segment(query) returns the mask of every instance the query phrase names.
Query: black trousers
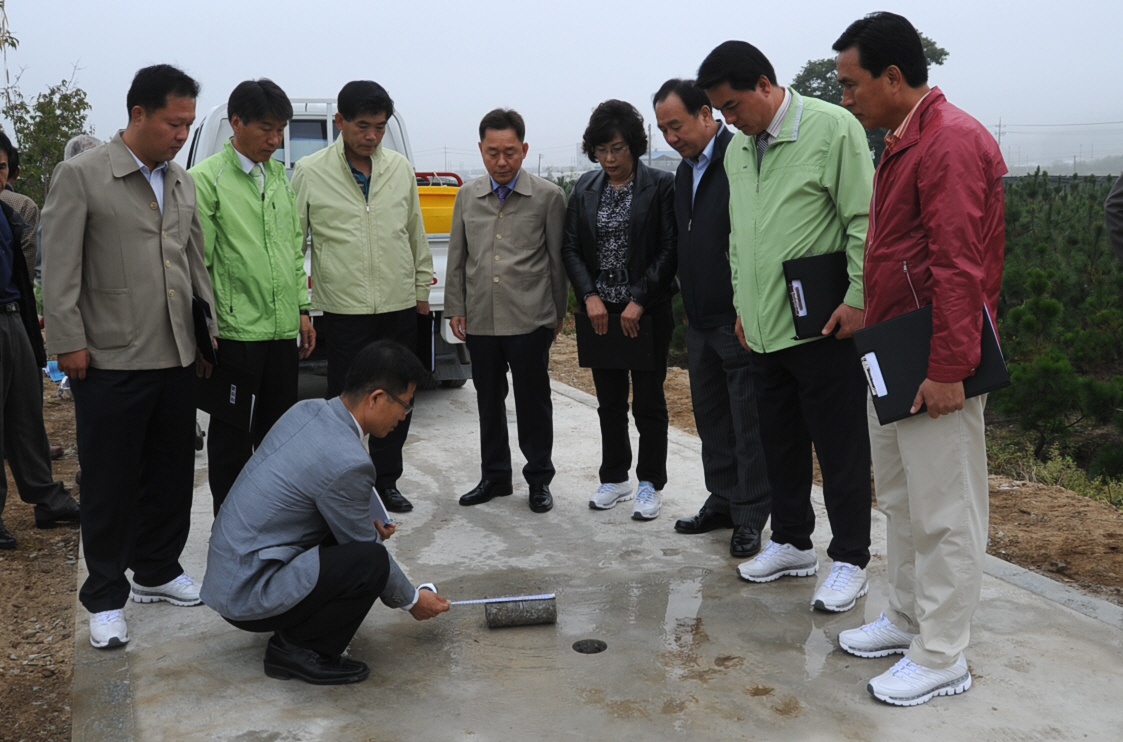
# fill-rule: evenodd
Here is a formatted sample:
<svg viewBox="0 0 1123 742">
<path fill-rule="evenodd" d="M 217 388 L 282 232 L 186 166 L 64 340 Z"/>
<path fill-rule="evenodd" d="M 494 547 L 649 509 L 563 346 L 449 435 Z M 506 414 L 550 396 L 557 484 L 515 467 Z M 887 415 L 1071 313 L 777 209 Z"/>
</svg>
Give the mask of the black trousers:
<svg viewBox="0 0 1123 742">
<path fill-rule="evenodd" d="M 285 638 L 292 644 L 333 656 L 341 655 L 354 636 L 376 600 L 385 588 L 389 575 L 389 560 L 385 547 L 380 543 L 356 541 L 343 544 L 319 547 L 319 577 L 313 590 L 302 600 L 286 612 L 269 618 L 253 620 L 225 619 L 231 624 L 243 630 L 255 632 L 283 632 Z"/>
<path fill-rule="evenodd" d="M 674 328 L 672 305 L 668 302 L 648 309 L 644 312 L 652 318 L 655 347 L 655 369 L 650 371 L 618 369 L 592 369 L 598 404 L 603 459 L 598 474 L 602 483 L 627 482 L 632 462 L 628 417 L 630 386 L 632 398 L 632 413 L 639 435 L 639 448 L 636 470 L 638 480 L 651 482 L 657 490 L 662 490 L 667 480 L 666 460 L 669 418 L 664 391 L 669 347 Z M 610 313 L 621 313 L 626 304 L 605 303 Z"/>
<path fill-rule="evenodd" d="M 257 381 L 253 389 L 248 391 L 256 396 L 251 430 L 247 431 L 213 417 L 210 421 L 207 443 L 209 480 L 215 515 L 242 469 L 273 425 L 298 399 L 298 349 L 295 339 L 266 341 L 241 341 L 218 338 L 218 356 L 221 363 L 228 363 L 254 376 Z"/>
<path fill-rule="evenodd" d="M 10 469 L 20 497 L 26 503 L 35 504 L 36 510 L 45 515 L 65 509 L 72 500 L 62 482 L 54 479 L 43 415 L 43 374 L 35 361 L 33 350 L 18 312 L 0 312 L 0 449 Z M 8 492 L 7 479 L 0 470 L 0 515 L 4 509 Z"/>
<path fill-rule="evenodd" d="M 706 487 L 710 494 L 704 506 L 718 513 L 728 513 L 735 524 L 762 530 L 769 516 L 772 496 L 762 443 L 752 376 L 752 354 L 741 345 L 732 325 L 700 329 L 688 324 L 686 331 L 689 373 L 694 415 L 702 447 L 702 460 Z"/>
<path fill-rule="evenodd" d="M 529 485 L 549 485 L 555 473 L 552 458 L 553 435 L 551 390 L 548 371 L 549 351 L 554 335 L 553 327 L 542 327 L 530 333 L 511 336 L 491 336 L 467 335 L 467 347 L 471 355 L 480 424 L 481 456 L 481 477 L 494 482 L 511 482 L 512 468 L 505 400 L 508 394 L 507 369 L 511 371 L 514 390 L 519 447 L 526 459 L 523 474 Z"/>
<path fill-rule="evenodd" d="M 136 584 L 151 587 L 170 582 L 184 571 L 178 560 L 188 537 L 194 478 L 195 399 L 193 366 L 135 371 L 88 369 L 85 380 L 70 379 L 75 405 L 78 452 L 83 475 L 81 505 L 83 548 L 89 574 L 79 593 L 79 600 L 92 613 L 124 607 L 131 589 L 124 571 L 132 569 Z"/>
<path fill-rule="evenodd" d="M 865 568 L 869 561 L 872 496 L 870 447 L 866 417 L 866 383 L 852 340 L 829 337 L 770 353 L 753 354 L 754 380 L 763 445 L 772 492 L 772 540 L 802 549 L 811 549 L 815 518 L 810 499 L 813 476 L 812 443 L 820 464 L 825 503 L 833 534 L 827 553 L 832 559 Z"/>
<path fill-rule="evenodd" d="M 318 319 L 326 334 L 328 366 L 328 381 L 327 398 L 333 398 L 342 392 L 346 375 L 355 356 L 368 344 L 381 339 L 395 340 L 411 350 L 417 347 L 417 313 L 415 308 L 408 308 L 400 311 L 368 315 L 352 315 L 325 313 Z M 369 442 L 370 455 L 376 470 L 376 487 L 380 490 L 395 486 L 403 471 L 402 450 L 407 437 L 412 417 L 412 412 L 383 439 L 371 436 Z"/>
</svg>

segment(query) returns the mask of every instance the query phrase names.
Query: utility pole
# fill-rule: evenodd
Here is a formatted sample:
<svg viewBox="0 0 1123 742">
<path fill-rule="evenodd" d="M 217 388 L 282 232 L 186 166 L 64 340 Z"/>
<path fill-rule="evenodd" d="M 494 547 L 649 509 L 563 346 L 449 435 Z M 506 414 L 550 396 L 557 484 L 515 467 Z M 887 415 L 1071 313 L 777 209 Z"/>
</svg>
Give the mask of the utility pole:
<svg viewBox="0 0 1123 742">
<path fill-rule="evenodd" d="M 650 123 L 648 126 L 648 166 L 650 167 L 652 163 L 652 152 L 653 148 L 652 143 L 652 127 Z"/>
<path fill-rule="evenodd" d="M 541 176 L 541 170 L 542 158 L 543 156 L 540 152 L 538 155 L 538 176 Z"/>
<path fill-rule="evenodd" d="M 448 170 L 448 148 L 446 144 L 444 147 L 444 171 L 447 172 Z"/>
</svg>

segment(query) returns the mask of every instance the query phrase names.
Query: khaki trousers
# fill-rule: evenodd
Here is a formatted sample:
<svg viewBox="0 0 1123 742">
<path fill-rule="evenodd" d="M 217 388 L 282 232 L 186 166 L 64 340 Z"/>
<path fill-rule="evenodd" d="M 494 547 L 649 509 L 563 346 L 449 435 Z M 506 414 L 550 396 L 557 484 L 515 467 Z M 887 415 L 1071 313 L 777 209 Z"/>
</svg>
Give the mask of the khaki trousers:
<svg viewBox="0 0 1123 742">
<path fill-rule="evenodd" d="M 963 411 L 933 419 L 925 413 L 885 426 L 879 424 L 871 400 L 868 405 L 869 428 L 878 507 L 887 517 L 887 539 L 889 610 L 886 615 L 898 629 L 918 634 L 907 653 L 908 659 L 935 670 L 951 666 L 970 641 L 970 623 L 980 598 L 983 564 L 988 536 L 989 498 L 984 419 L 985 395 L 966 400 Z"/>
</svg>

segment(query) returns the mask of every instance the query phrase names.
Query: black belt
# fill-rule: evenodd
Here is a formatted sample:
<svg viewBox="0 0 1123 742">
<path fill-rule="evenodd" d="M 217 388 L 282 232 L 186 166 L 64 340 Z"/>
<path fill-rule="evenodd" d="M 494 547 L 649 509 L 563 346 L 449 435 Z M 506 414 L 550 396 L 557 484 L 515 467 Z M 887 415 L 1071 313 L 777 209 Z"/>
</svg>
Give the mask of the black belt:
<svg viewBox="0 0 1123 742">
<path fill-rule="evenodd" d="M 600 271 L 597 277 L 597 281 L 611 286 L 616 285 L 627 285 L 630 283 L 629 278 L 629 272 L 627 268 L 614 268 Z"/>
<path fill-rule="evenodd" d="M 18 302 L 8 302 L 10 303 L 0 304 L 0 312 L 5 313 L 20 313 L 20 307 Z"/>
</svg>

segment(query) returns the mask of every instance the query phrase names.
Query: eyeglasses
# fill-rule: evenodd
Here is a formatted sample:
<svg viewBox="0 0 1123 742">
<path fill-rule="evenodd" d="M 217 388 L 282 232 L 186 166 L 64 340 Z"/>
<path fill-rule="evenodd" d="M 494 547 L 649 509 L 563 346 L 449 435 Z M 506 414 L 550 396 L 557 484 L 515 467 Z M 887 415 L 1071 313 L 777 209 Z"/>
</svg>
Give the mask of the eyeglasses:
<svg viewBox="0 0 1123 742">
<path fill-rule="evenodd" d="M 382 390 L 394 401 L 401 405 L 405 410 L 406 415 L 410 414 L 414 409 L 414 402 L 407 403 L 388 390 Z"/>
<path fill-rule="evenodd" d="M 627 143 L 619 143 L 610 147 L 604 146 L 598 146 L 594 148 L 594 154 L 599 159 L 607 158 L 610 154 L 614 157 L 620 157 L 630 149 Z"/>
</svg>

